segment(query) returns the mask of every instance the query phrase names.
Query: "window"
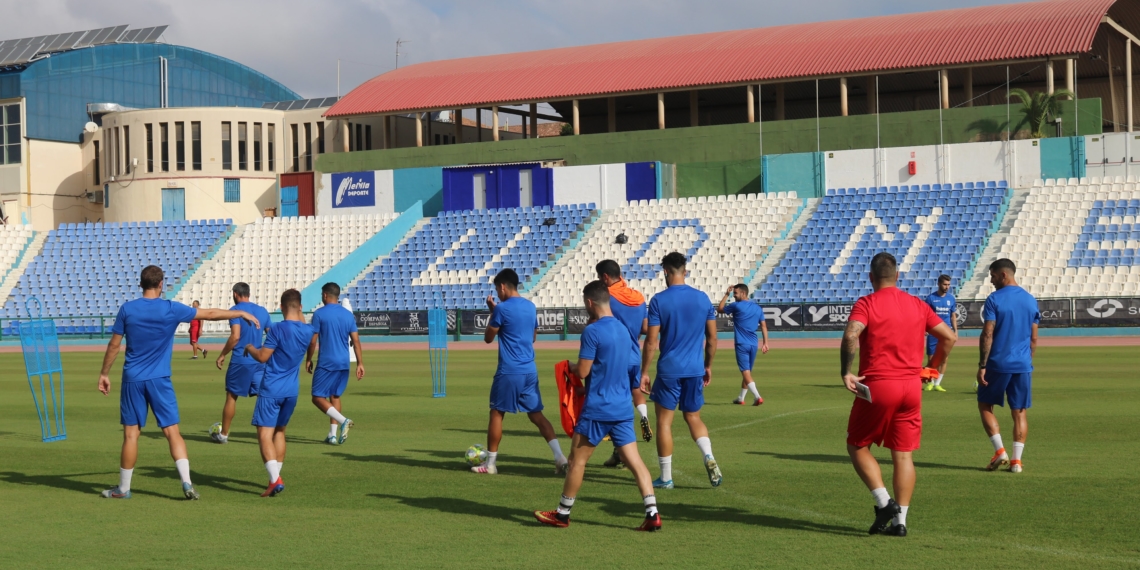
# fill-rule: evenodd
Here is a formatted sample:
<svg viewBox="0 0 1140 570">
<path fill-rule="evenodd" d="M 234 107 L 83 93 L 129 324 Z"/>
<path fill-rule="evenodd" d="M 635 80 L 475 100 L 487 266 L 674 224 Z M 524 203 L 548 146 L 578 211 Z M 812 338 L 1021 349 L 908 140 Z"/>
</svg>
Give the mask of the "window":
<svg viewBox="0 0 1140 570">
<path fill-rule="evenodd" d="M 222 153 L 222 170 L 232 170 L 231 128 L 231 122 L 221 122 L 221 129 Z"/>
<path fill-rule="evenodd" d="M 357 150 L 357 147 L 353 143 L 353 139 L 352 135 L 353 131 L 353 123 L 347 123 L 349 149 L 347 150 L 350 152 Z"/>
<path fill-rule="evenodd" d="M 372 150 L 372 134 L 371 125 L 365 125 L 365 146 L 366 150 Z"/>
<path fill-rule="evenodd" d="M 248 170 L 247 149 L 247 132 L 248 124 L 245 122 L 238 122 L 238 170 Z"/>
<path fill-rule="evenodd" d="M 317 154 L 325 154 L 325 126 L 323 121 L 317 123 Z"/>
<path fill-rule="evenodd" d="M 355 124 L 355 150 L 363 150 L 362 137 L 363 130 L 361 124 Z"/>
<path fill-rule="evenodd" d="M 185 171 L 185 126 L 184 122 L 175 122 L 175 143 L 176 165 L 176 171 Z"/>
<path fill-rule="evenodd" d="M 201 123 L 196 121 L 191 123 L 191 138 L 192 160 L 192 169 L 196 171 L 202 170 L 202 158 L 201 135 Z"/>
<path fill-rule="evenodd" d="M 253 130 L 253 153 L 254 171 L 262 171 L 262 123 L 254 123 Z"/>
<path fill-rule="evenodd" d="M 117 176 L 121 174 L 121 155 L 120 136 L 121 132 L 119 127 L 115 127 L 112 131 L 114 150 L 113 154 L 114 158 L 113 163 L 114 174 Z"/>
<path fill-rule="evenodd" d="M 291 146 L 292 171 L 297 172 L 299 169 L 299 152 L 298 129 L 298 124 L 290 124 Z"/>
<path fill-rule="evenodd" d="M 93 184 L 98 186 L 101 182 L 101 162 L 100 141 L 96 140 L 94 143 L 94 153 L 93 176 Z"/>
<path fill-rule="evenodd" d="M 110 189 L 110 185 L 106 183 L 103 187 L 103 204 L 104 208 L 110 207 L 110 195 L 109 197 Z"/>
<path fill-rule="evenodd" d="M 19 164 L 21 160 L 21 135 L 20 104 L 15 104 L 0 106 L 0 164 Z"/>
<path fill-rule="evenodd" d="M 527 169 L 519 171 L 520 195 L 520 206 L 528 208 L 533 206 L 533 192 L 532 185 L 533 171 L 528 169 Z"/>
<path fill-rule="evenodd" d="M 146 148 L 146 154 L 147 172 L 154 172 L 153 124 L 145 124 Z"/>
<path fill-rule="evenodd" d="M 306 171 L 312 171 L 312 123 L 304 123 L 304 130 L 305 140 L 304 142 Z"/>
<path fill-rule="evenodd" d="M 129 126 L 123 126 L 123 141 L 124 147 L 125 171 L 126 175 L 131 173 L 131 160 Z"/>
<path fill-rule="evenodd" d="M 237 203 L 241 201 L 240 192 L 240 179 L 232 179 L 228 178 L 224 180 L 224 202 L 229 203 Z"/>
<path fill-rule="evenodd" d="M 272 172 L 275 171 L 275 124 L 267 124 L 267 137 L 268 145 L 267 149 L 268 165 L 268 171 Z"/>
<path fill-rule="evenodd" d="M 434 137 L 434 144 L 438 146 L 439 145 L 441 144 L 440 134 L 435 134 Z"/>
<path fill-rule="evenodd" d="M 169 134 L 168 123 L 160 123 L 160 153 L 161 169 L 164 173 L 169 171 Z"/>
</svg>

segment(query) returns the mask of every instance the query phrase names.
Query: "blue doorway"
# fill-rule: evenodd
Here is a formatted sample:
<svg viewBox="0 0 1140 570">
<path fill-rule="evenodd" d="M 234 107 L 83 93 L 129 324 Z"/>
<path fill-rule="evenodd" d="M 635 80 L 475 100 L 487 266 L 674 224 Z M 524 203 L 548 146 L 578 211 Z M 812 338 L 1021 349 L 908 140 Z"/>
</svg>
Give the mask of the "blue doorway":
<svg viewBox="0 0 1140 570">
<path fill-rule="evenodd" d="M 183 188 L 168 188 L 162 190 L 162 221 L 181 221 L 186 219 L 185 214 L 185 197 Z"/>
</svg>

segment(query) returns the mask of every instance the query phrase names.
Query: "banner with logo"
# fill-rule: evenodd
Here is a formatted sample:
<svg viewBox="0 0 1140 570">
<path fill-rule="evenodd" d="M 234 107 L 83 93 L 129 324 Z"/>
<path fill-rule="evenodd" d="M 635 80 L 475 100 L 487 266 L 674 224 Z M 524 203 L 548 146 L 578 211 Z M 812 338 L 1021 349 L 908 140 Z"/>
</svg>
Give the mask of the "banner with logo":
<svg viewBox="0 0 1140 570">
<path fill-rule="evenodd" d="M 1049 328 L 1070 327 L 1072 323 L 1071 305 L 1069 299 L 1050 299 L 1042 300 L 1038 299 L 1038 305 L 1040 320 L 1039 327 L 1044 328 Z"/>
<path fill-rule="evenodd" d="M 734 324 L 732 316 L 718 311 L 716 313 L 716 329 L 718 333 L 725 332 L 734 332 Z"/>
<path fill-rule="evenodd" d="M 1074 323 L 1078 326 L 1135 326 L 1140 325 L 1140 298 L 1126 298 L 1104 299 L 1091 298 L 1093 299 L 1074 299 L 1073 317 Z"/>
<path fill-rule="evenodd" d="M 589 321 L 589 316 L 587 311 L 583 308 L 566 309 L 567 321 L 567 334 L 581 334 Z"/>
<path fill-rule="evenodd" d="M 366 330 L 373 333 L 386 334 L 390 332 L 390 320 L 389 316 L 386 312 L 374 311 L 362 311 L 358 312 L 354 312 L 357 328 L 362 330 Z"/>
<path fill-rule="evenodd" d="M 843 303 L 845 304 L 803 304 L 803 328 L 810 330 L 843 330 L 846 326 L 853 304 Z"/>
<path fill-rule="evenodd" d="M 770 331 L 787 331 L 800 330 L 803 325 L 803 314 L 802 306 L 797 304 L 793 305 L 787 304 L 767 304 L 762 306 L 764 313 L 765 322 Z"/>
<path fill-rule="evenodd" d="M 333 190 L 332 203 L 333 208 L 371 207 L 376 205 L 375 171 L 364 171 L 362 172 L 332 173 L 331 188 Z"/>
<path fill-rule="evenodd" d="M 560 309 L 537 309 L 537 330 L 539 334 L 562 334 L 564 321 L 564 310 Z"/>
<path fill-rule="evenodd" d="M 491 312 L 487 310 L 464 310 L 461 317 L 460 332 L 464 335 L 483 335 L 491 316 Z"/>
<path fill-rule="evenodd" d="M 423 311 L 394 311 L 388 313 L 390 320 L 390 333 L 394 335 L 428 335 L 428 325 L 427 310 Z"/>
<path fill-rule="evenodd" d="M 982 312 L 984 305 L 984 301 L 966 301 L 957 303 L 956 315 L 959 329 L 979 329 L 983 327 Z"/>
</svg>

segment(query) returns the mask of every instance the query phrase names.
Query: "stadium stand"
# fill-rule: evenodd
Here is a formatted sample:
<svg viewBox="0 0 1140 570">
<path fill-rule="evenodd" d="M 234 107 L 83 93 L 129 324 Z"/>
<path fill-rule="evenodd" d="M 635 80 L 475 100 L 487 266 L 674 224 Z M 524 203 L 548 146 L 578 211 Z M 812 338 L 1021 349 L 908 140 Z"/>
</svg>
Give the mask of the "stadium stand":
<svg viewBox="0 0 1140 570">
<path fill-rule="evenodd" d="M 34 233 L 30 225 L 17 224 L 0 226 L 0 284 L 5 283 L 10 273 L 17 268 L 19 262 L 26 249 L 33 239 Z M 6 297 L 9 292 L 8 290 L 1 290 L 0 295 Z"/>
<path fill-rule="evenodd" d="M 540 307 L 573 307 L 581 305 L 581 291 L 584 284 L 596 278 L 594 268 L 597 262 L 607 258 L 617 260 L 631 286 L 650 296 L 666 287 L 658 269 L 660 260 L 669 251 L 683 251 L 689 258 L 690 284 L 717 298 L 729 285 L 748 280 L 775 241 L 785 234 L 803 203 L 794 192 L 772 194 L 755 194 L 640 201 L 604 213 L 587 238 L 544 277 L 528 296 Z M 616 243 L 619 234 L 626 234 L 626 243 Z"/>
<path fill-rule="evenodd" d="M 964 288 L 964 294 L 980 299 L 993 291 L 984 268 L 995 259 L 1005 257 L 1012 259 L 1018 265 L 1018 282 L 1038 298 L 1119 295 L 1136 295 L 1140 291 L 1140 190 L 1134 180 L 1127 181 L 1118 177 L 1113 179 L 1087 178 L 1037 181 L 1027 192 L 1024 203 L 1007 231 L 994 237 L 994 245 L 979 262 L 979 270 Z"/>
<path fill-rule="evenodd" d="M 29 296 L 40 300 L 44 317 L 68 317 L 56 321 L 60 334 L 96 334 L 100 332 L 101 319 L 91 317 L 113 316 L 122 303 L 139 295 L 138 274 L 145 265 L 154 264 L 164 268 L 167 291 L 173 291 L 182 279 L 223 240 L 232 227 L 230 220 L 210 220 L 115 223 L 89 223 L 65 224 L 49 233 L 41 251 L 28 266 L 2 310 L 4 318 L 26 318 L 24 303 Z M 112 322 L 108 319 L 101 324 L 109 329 Z M 6 321 L 5 334 L 13 333 Z"/>
<path fill-rule="evenodd" d="M 203 265 L 177 296 L 177 300 L 188 304 L 197 299 L 207 307 L 228 307 L 232 305 L 231 291 L 234 283 L 244 281 L 251 286 L 251 300 L 264 306 L 272 312 L 276 311 L 281 292 L 290 288 L 302 289 L 317 279 L 394 219 L 397 214 L 355 215 L 343 216 L 258 218 L 255 223 L 240 227 L 212 261 Z M 203 323 L 203 333 L 216 333 L 228 330 L 228 323 Z"/>
<path fill-rule="evenodd" d="M 427 222 L 350 287 L 348 293 L 356 310 L 397 310 L 422 309 L 431 307 L 435 291 L 441 292 L 443 303 L 450 308 L 473 309 L 485 306 L 485 297 L 494 292 L 489 282 L 501 268 L 513 268 L 526 284 L 558 255 L 594 216 L 594 205 L 567 205 L 444 212 Z"/>
<path fill-rule="evenodd" d="M 938 275 L 949 274 L 957 285 L 963 282 L 999 221 L 999 214 L 1006 207 L 1008 195 L 1007 182 L 989 182 L 860 188 L 842 188 L 829 190 L 796 241 L 772 272 L 757 289 L 754 297 L 768 303 L 823 302 L 848 302 L 871 292 L 866 271 L 871 257 L 879 251 L 893 252 L 900 264 L 900 287 L 916 293 L 932 288 Z"/>
</svg>

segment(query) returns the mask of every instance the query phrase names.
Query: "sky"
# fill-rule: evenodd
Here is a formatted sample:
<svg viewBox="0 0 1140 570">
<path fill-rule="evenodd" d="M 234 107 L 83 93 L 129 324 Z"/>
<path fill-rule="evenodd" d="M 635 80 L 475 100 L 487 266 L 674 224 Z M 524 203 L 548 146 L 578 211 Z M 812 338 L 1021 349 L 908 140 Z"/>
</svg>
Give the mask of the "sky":
<svg viewBox="0 0 1140 570">
<path fill-rule="evenodd" d="M 233 59 L 278 80 L 307 98 L 337 95 L 337 63 L 340 59 L 340 94 L 373 77 L 395 68 L 397 39 L 405 40 L 399 60 L 400 66 L 426 61 L 647 38 L 921 11 L 1010 2 L 988 0 L 779 0 L 560 0 L 488 0 L 452 2 L 437 0 L 151 0 L 0 0 L 0 38 L 9 39 L 127 24 L 132 28 L 168 24 L 164 42 L 196 48 Z"/>
</svg>

